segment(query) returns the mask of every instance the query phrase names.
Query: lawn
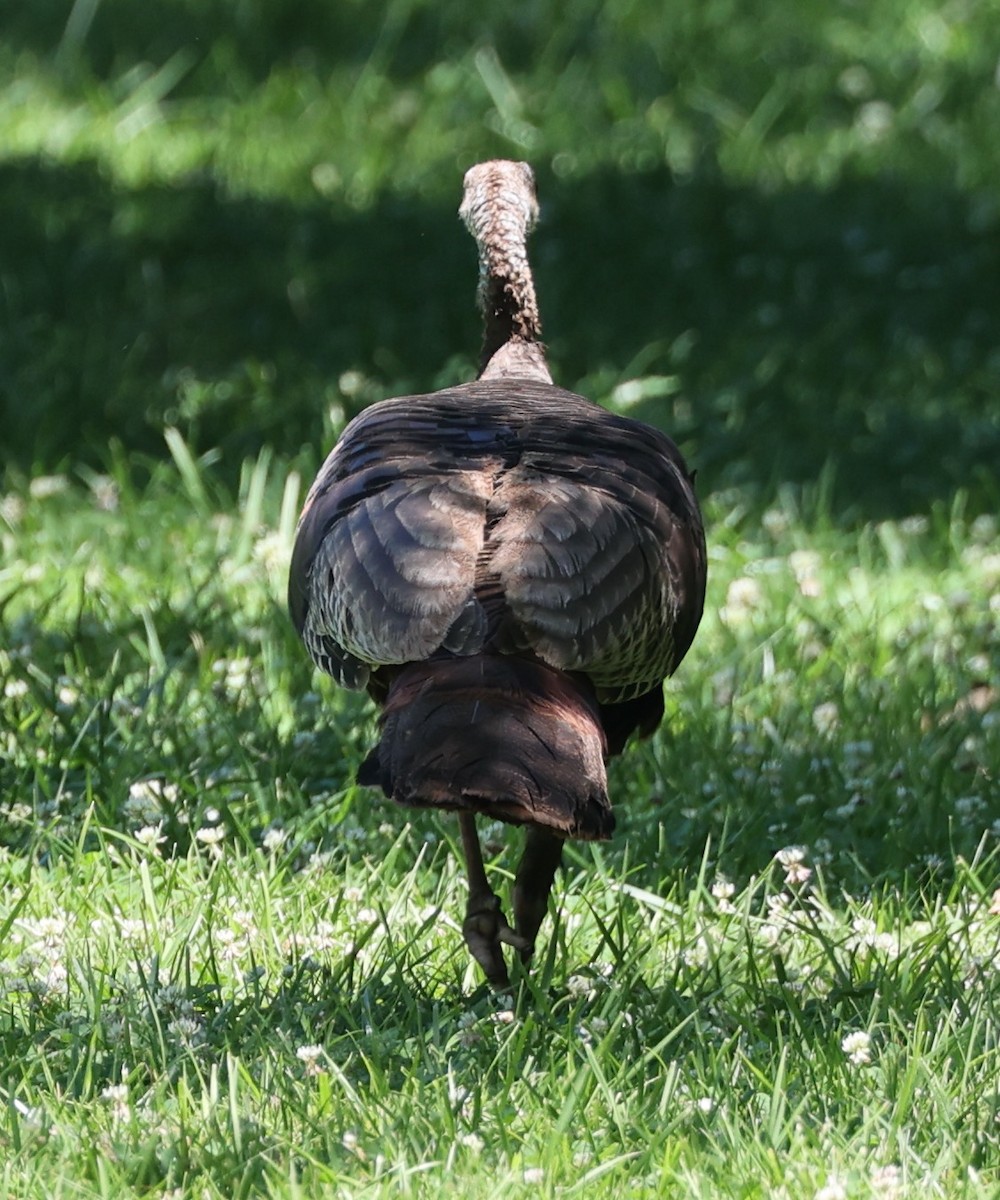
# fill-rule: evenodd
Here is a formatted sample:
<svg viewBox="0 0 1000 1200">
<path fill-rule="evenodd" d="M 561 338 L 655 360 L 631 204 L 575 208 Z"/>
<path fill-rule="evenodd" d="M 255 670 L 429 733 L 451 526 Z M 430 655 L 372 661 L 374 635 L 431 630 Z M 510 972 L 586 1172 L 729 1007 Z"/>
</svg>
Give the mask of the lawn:
<svg viewBox="0 0 1000 1200">
<path fill-rule="evenodd" d="M 1000 361 L 998 4 L 893 0 L 746 11 L 735 3 L 530 3 L 490 21 L 455 3 L 165 2 L 151 15 L 124 0 L 77 0 L 60 13 L 29 4 L 4 21 L 0 83 L 0 1195 L 27 1198 L 325 1196 L 993 1197 L 1000 1188 Z M 697 470 L 711 548 L 709 596 L 701 633 L 668 690 L 664 728 L 611 767 L 619 829 L 611 844 L 570 848 L 533 970 L 504 998 L 484 988 L 460 938 L 465 886 L 454 821 L 399 811 L 352 781 L 375 727 L 368 702 L 314 675 L 283 610 L 288 551 L 303 491 L 345 420 L 371 400 L 469 378 L 477 354 L 474 248 L 456 218 L 463 168 L 493 154 L 535 163 L 544 217 L 532 245 L 545 330 L 558 382 L 670 431 Z M 520 835 L 499 825 L 485 832 L 493 878 L 506 890 Z"/>
</svg>

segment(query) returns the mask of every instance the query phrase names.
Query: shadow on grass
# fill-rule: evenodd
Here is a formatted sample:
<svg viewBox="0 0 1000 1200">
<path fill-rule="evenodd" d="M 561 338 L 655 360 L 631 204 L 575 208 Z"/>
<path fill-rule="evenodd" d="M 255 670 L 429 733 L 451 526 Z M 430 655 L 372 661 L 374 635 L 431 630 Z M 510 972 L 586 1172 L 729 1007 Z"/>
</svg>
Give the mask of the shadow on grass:
<svg viewBox="0 0 1000 1200">
<path fill-rule="evenodd" d="M 1000 454 L 1000 358 L 993 344 L 991 315 L 1000 307 L 1000 244 L 960 194 L 872 181 L 847 182 L 827 192 L 804 188 L 770 196 L 703 178 L 679 186 L 664 174 L 591 176 L 570 188 L 542 179 L 545 220 L 533 247 L 552 358 L 559 381 L 606 397 L 617 382 L 635 376 L 669 377 L 662 394 L 629 410 L 671 431 L 699 469 L 703 494 L 737 484 L 767 505 L 782 482 L 814 486 L 826 464 L 833 468 L 832 516 L 846 522 L 918 511 L 966 486 L 977 508 L 997 503 L 995 464 Z M 452 210 L 389 197 L 368 211 L 224 198 L 206 183 L 125 191 L 88 166 L 65 168 L 27 162 L 0 167 L 0 250 L 3 256 L 1 412 L 7 461 L 45 471 L 68 459 L 105 461 L 111 438 L 130 449 L 161 453 L 163 425 L 178 424 L 199 450 L 220 446 L 231 469 L 263 443 L 318 461 L 329 406 L 351 411 L 382 395 L 430 389 L 466 377 L 479 344 L 473 302 L 475 253 Z"/>
</svg>

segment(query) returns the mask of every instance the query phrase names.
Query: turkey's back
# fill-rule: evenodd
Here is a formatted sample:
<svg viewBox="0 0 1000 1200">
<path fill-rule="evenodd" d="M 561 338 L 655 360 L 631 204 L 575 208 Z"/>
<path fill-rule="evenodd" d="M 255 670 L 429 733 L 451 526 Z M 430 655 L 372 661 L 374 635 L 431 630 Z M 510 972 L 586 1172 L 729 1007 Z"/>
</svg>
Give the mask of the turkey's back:
<svg viewBox="0 0 1000 1200">
<path fill-rule="evenodd" d="M 538 664 L 582 681 L 615 751 L 634 727 L 647 731 L 661 715 L 660 684 L 680 662 L 696 631 L 705 597 L 705 547 L 701 519 L 688 472 L 673 442 L 649 426 L 613 414 L 561 388 L 525 380 L 475 382 L 429 395 L 398 398 L 372 406 L 348 425 L 309 493 L 296 538 L 289 588 L 292 615 L 316 663 L 341 683 L 384 699 L 406 665 L 477 657 Z M 510 685 L 529 692 L 534 683 Z"/>
</svg>

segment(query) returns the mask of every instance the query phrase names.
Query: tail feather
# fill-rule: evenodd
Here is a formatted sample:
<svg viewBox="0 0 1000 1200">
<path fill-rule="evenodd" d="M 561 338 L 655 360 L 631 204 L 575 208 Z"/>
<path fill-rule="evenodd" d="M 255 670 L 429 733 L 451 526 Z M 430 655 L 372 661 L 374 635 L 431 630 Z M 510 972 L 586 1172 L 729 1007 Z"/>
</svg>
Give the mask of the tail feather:
<svg viewBox="0 0 1000 1200">
<path fill-rule="evenodd" d="M 570 838 L 598 839 L 609 838 L 615 824 L 607 794 L 605 763 L 607 745 L 596 704 L 577 680 L 540 664 L 511 657 L 479 656 L 411 664 L 392 683 L 382 716 L 380 741 L 359 770 L 359 782 L 379 785 L 390 798 L 403 805 L 477 811 L 503 821 L 543 826 Z"/>
</svg>

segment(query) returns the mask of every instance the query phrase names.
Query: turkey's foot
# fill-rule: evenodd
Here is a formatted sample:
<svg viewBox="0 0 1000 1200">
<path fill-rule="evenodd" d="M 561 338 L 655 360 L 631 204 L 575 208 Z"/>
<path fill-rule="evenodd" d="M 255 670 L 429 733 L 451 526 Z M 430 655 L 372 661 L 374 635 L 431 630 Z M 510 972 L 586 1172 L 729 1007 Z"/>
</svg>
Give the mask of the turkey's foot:
<svg viewBox="0 0 1000 1200">
<path fill-rule="evenodd" d="M 506 989 L 510 987 L 508 972 L 502 949 L 502 945 L 508 945 L 521 952 L 522 956 L 531 951 L 530 943 L 511 928 L 501 910 L 499 897 L 489 890 L 470 890 L 466 914 L 463 926 L 463 935 L 470 952 L 482 968 L 490 984 L 497 989 Z"/>
</svg>

